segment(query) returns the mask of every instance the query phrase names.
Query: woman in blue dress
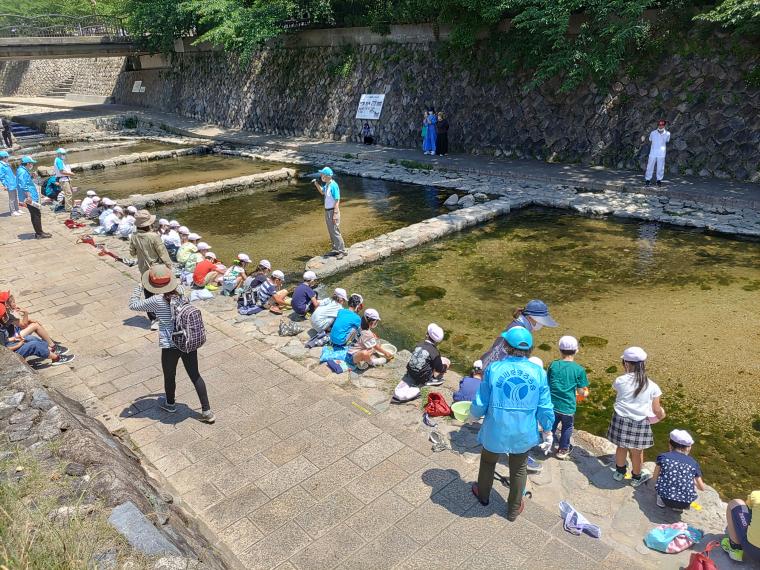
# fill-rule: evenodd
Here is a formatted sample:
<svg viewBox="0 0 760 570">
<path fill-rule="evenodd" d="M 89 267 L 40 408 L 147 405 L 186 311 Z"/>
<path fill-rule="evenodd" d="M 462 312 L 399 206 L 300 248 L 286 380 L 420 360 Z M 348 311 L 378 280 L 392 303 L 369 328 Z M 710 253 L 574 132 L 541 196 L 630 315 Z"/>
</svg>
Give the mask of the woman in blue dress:
<svg viewBox="0 0 760 570">
<path fill-rule="evenodd" d="M 426 127 L 425 136 L 423 142 L 423 148 L 424 154 L 435 155 L 436 153 L 436 139 L 437 135 L 436 130 L 437 117 L 433 108 L 427 110 L 427 115 L 424 123 Z"/>
</svg>

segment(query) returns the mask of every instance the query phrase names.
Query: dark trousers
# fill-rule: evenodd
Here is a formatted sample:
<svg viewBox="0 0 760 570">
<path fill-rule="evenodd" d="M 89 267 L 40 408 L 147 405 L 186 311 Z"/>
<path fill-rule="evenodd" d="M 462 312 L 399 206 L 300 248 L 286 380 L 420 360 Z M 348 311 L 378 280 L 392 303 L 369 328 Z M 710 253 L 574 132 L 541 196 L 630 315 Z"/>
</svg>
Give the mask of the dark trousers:
<svg viewBox="0 0 760 570">
<path fill-rule="evenodd" d="M 30 204 L 27 204 L 27 209 L 30 214 L 32 225 L 36 235 L 42 235 L 43 233 L 42 225 L 41 220 L 41 214 L 40 209 L 35 207 Z"/>
<path fill-rule="evenodd" d="M 197 352 L 185 353 L 176 348 L 162 348 L 161 362 L 164 378 L 164 382 L 166 401 L 171 404 L 175 403 L 176 379 L 176 370 L 178 362 L 181 359 L 188 375 L 195 388 L 201 404 L 202 411 L 208 411 L 210 407 L 205 383 L 199 372 Z"/>
<path fill-rule="evenodd" d="M 154 295 L 155 294 L 151 292 L 146 289 L 144 289 L 144 297 L 146 300 Z M 151 322 L 155 320 L 157 318 L 155 313 L 151 312 L 147 312 L 148 317 Z"/>
<path fill-rule="evenodd" d="M 574 428 L 574 415 L 561 414 L 555 411 L 555 421 L 552 430 L 555 441 L 557 441 L 560 450 L 567 450 L 569 449 Z M 561 430 L 558 438 L 556 431 L 561 423 Z"/>
<path fill-rule="evenodd" d="M 508 499 L 508 517 L 517 515 L 523 496 L 527 482 L 527 468 L 528 452 L 520 454 L 510 454 L 508 457 L 510 489 Z M 483 448 L 481 454 L 478 482 L 479 497 L 482 503 L 488 501 L 493 484 L 495 469 L 501 454 L 493 453 Z"/>
<path fill-rule="evenodd" d="M 440 155 L 448 154 L 448 132 L 438 132 L 436 139 L 436 153 Z"/>
<path fill-rule="evenodd" d="M 13 144 L 12 135 L 10 130 L 2 130 L 2 135 L 5 146 L 9 148 L 13 146 Z"/>
</svg>

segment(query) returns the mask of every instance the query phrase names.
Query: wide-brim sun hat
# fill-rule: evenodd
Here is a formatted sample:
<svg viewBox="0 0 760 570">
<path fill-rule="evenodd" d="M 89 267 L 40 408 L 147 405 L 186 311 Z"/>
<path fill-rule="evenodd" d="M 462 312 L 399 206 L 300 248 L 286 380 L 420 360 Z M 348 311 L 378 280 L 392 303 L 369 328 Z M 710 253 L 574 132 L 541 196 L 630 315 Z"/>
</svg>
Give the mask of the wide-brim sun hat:
<svg viewBox="0 0 760 570">
<path fill-rule="evenodd" d="M 515 326 L 502 333 L 501 336 L 507 343 L 507 344 L 513 348 L 521 350 L 528 350 L 532 348 L 533 344 L 533 338 L 531 333 L 525 327 Z"/>
<path fill-rule="evenodd" d="M 147 227 L 151 225 L 155 222 L 156 217 L 147 210 L 139 210 L 135 216 L 135 224 L 137 228 Z"/>
<path fill-rule="evenodd" d="M 528 316 L 544 326 L 551 327 L 557 327 L 558 323 L 550 316 L 546 303 L 540 300 L 530 300 L 522 312 L 523 315 Z"/>
<path fill-rule="evenodd" d="M 163 264 L 157 264 L 152 266 L 142 274 L 142 284 L 145 289 L 154 294 L 161 294 L 170 292 L 175 290 L 178 285 L 178 281 L 173 272 Z"/>
</svg>

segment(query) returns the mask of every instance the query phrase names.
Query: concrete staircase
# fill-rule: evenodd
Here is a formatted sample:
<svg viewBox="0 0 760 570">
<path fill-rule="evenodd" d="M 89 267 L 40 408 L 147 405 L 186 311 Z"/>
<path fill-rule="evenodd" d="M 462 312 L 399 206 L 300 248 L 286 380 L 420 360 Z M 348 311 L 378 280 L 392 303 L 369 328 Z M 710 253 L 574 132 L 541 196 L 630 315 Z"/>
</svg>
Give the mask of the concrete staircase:
<svg viewBox="0 0 760 570">
<path fill-rule="evenodd" d="M 43 94 L 44 97 L 56 98 L 63 99 L 70 93 L 73 86 L 74 81 L 74 77 L 72 76 L 65 79 Z"/>
</svg>

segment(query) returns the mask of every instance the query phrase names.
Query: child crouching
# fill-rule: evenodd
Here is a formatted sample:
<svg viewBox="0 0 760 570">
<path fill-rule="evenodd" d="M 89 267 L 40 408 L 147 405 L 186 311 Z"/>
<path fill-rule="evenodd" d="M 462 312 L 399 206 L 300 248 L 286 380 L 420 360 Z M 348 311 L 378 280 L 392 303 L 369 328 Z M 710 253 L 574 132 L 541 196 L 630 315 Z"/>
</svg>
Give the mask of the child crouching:
<svg viewBox="0 0 760 570">
<path fill-rule="evenodd" d="M 686 431 L 677 429 L 670 432 L 669 452 L 661 454 L 657 457 L 655 471 L 653 477 L 656 481 L 657 505 L 662 508 L 669 507 L 676 510 L 687 510 L 697 498 L 696 489 L 704 492 L 705 488 L 699 463 L 693 458 L 688 455 L 694 442 L 692 436 Z"/>
</svg>

